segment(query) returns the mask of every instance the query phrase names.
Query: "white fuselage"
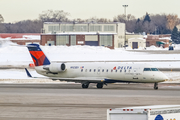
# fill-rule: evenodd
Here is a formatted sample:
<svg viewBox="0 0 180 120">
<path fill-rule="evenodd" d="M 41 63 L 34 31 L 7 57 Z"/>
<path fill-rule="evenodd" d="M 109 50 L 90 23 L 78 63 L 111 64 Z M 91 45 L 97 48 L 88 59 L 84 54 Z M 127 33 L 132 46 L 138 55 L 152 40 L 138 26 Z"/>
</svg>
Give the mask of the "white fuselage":
<svg viewBox="0 0 180 120">
<path fill-rule="evenodd" d="M 109 83 L 118 82 L 132 82 L 147 83 L 151 83 L 162 82 L 168 79 L 166 75 L 159 71 L 144 71 L 144 68 L 155 68 L 151 66 L 146 64 L 142 64 L 126 63 L 119 63 L 99 62 L 90 62 L 88 63 L 64 63 L 66 66 L 66 70 L 62 72 L 57 73 L 57 74 L 48 73 L 47 70 L 43 69 L 43 66 L 41 66 L 35 67 L 35 68 L 38 73 L 43 75 L 46 76 L 54 78 L 81 78 L 79 79 L 86 78 L 90 78 L 95 80 L 97 79 L 101 79 L 105 82 Z"/>
</svg>

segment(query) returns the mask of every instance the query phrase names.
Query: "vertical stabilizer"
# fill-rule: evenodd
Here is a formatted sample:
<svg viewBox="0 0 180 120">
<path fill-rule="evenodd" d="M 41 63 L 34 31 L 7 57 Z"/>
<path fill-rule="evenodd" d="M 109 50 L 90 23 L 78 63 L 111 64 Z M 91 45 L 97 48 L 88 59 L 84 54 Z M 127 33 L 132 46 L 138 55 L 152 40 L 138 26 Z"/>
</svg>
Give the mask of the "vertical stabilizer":
<svg viewBox="0 0 180 120">
<path fill-rule="evenodd" d="M 29 51 L 35 65 L 36 66 L 49 65 L 50 63 L 50 62 L 47 57 L 46 57 L 44 53 L 41 49 L 38 44 L 28 44 L 27 47 Z"/>
</svg>

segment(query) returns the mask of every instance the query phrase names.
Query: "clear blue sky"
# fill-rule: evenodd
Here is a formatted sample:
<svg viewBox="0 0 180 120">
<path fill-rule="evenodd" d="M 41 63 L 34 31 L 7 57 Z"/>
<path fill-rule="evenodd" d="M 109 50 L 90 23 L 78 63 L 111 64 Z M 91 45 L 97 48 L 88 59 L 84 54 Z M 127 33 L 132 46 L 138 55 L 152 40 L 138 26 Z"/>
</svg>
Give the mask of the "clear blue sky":
<svg viewBox="0 0 180 120">
<path fill-rule="evenodd" d="M 127 10 L 127 14 L 131 14 L 135 16 L 136 18 L 141 17 L 147 12 L 151 14 L 169 13 L 178 14 L 179 18 L 180 16 L 180 1 L 178 0 L 0 0 L 0 13 L 4 18 L 6 23 L 7 22 L 14 22 L 22 20 L 32 19 L 37 19 L 39 15 L 43 11 L 50 9 L 55 10 L 65 10 L 63 11 L 68 12 L 72 15 L 67 18 L 72 19 L 78 18 L 87 19 L 91 17 L 104 18 L 113 19 L 113 17 L 124 13 L 124 9 L 121 5 L 127 4 L 128 6 Z"/>
</svg>

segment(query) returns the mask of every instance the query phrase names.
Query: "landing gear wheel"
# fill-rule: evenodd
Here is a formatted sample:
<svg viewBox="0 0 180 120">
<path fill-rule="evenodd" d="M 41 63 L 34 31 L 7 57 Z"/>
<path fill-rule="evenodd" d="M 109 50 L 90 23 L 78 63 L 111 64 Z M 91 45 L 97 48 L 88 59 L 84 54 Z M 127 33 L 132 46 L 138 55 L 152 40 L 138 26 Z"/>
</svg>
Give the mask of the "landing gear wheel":
<svg viewBox="0 0 180 120">
<path fill-rule="evenodd" d="M 97 83 L 97 88 L 103 88 L 103 83 Z"/>
<path fill-rule="evenodd" d="M 158 88 L 158 83 L 154 83 L 154 89 L 157 90 Z"/>
<path fill-rule="evenodd" d="M 82 83 L 82 88 L 88 88 L 89 87 L 89 83 Z"/>
</svg>

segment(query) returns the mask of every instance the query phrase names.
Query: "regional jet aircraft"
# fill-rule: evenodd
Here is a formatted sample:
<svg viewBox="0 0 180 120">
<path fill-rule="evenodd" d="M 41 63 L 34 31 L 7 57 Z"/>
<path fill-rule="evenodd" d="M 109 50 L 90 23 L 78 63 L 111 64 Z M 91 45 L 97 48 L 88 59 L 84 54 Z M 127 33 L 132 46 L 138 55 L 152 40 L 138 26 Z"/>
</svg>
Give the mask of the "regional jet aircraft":
<svg viewBox="0 0 180 120">
<path fill-rule="evenodd" d="M 167 80 L 168 78 L 166 75 L 161 72 L 156 68 L 146 64 L 136 64 L 134 63 L 128 64 L 120 62 L 118 63 L 103 62 L 99 62 L 69 63 L 51 63 L 47 57 L 45 55 L 41 49 L 38 44 L 28 44 L 27 47 L 29 51 L 35 65 L 35 70 L 40 74 L 46 76 L 48 79 L 72 82 L 77 82 L 82 84 L 82 88 L 88 88 L 89 84 L 92 83 L 97 83 L 97 88 L 103 88 L 103 85 L 107 85 L 109 83 L 124 82 L 131 83 L 154 83 L 154 89 L 158 89 L 158 82 L 162 82 Z M 30 73 L 29 73 L 27 69 L 25 69 L 28 76 L 32 77 Z"/>
</svg>

